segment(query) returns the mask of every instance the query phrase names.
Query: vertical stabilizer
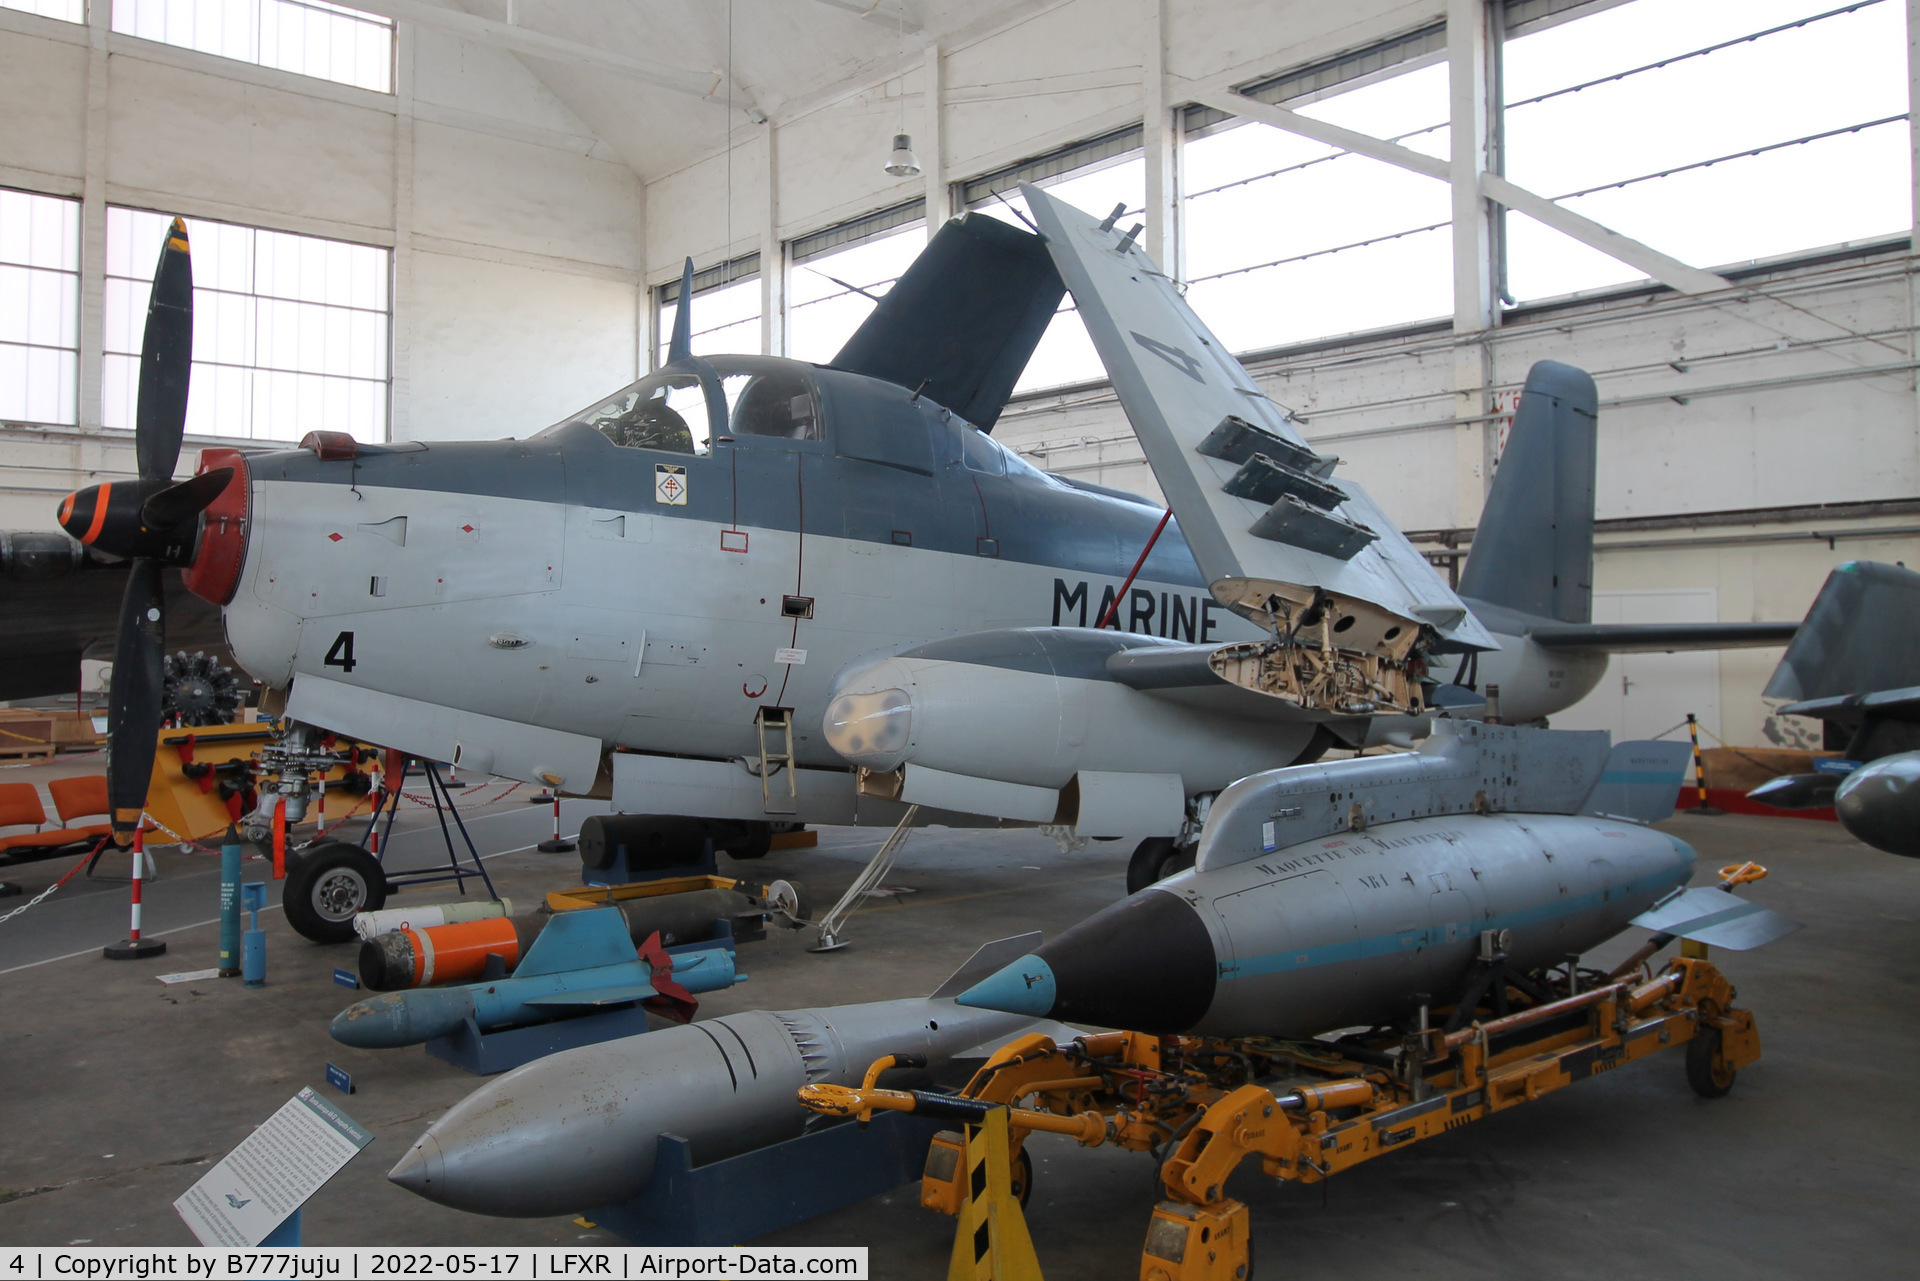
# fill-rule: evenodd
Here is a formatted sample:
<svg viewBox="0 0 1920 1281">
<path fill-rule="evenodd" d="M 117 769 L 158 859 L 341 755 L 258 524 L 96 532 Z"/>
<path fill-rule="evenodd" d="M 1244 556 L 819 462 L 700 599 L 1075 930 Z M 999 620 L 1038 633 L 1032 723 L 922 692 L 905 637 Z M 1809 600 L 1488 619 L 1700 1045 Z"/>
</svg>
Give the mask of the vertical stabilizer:
<svg viewBox="0 0 1920 1281">
<path fill-rule="evenodd" d="M 1540 361 L 1530 370 L 1458 590 L 1460 596 L 1567 623 L 1590 623 L 1597 435 L 1597 394 L 1593 378 L 1583 370 L 1557 362 Z"/>
</svg>

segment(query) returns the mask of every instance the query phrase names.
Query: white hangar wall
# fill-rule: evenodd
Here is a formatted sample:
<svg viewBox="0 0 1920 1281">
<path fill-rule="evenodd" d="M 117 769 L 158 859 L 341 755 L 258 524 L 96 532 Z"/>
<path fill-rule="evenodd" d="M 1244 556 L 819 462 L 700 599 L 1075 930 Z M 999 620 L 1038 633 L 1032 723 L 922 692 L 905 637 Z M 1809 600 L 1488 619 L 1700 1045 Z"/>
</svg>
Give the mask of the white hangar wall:
<svg viewBox="0 0 1920 1281">
<path fill-rule="evenodd" d="M 6 9 L 0 11 L 0 186 L 371 245 L 392 251 L 391 432 L 396 438 L 481 438 L 530 434 L 635 375 L 642 348 L 644 190 L 635 174 L 511 54 L 403 23 L 396 33 L 396 93 L 385 94 Z M 98 374 L 87 377 L 88 328 L 100 324 L 99 230 L 82 241 L 82 373 L 76 425 L 7 424 L 0 432 L 0 528 L 52 528 L 53 502 L 76 486 L 133 472 L 130 433 L 102 429 Z M 189 437 L 183 468 L 211 440 Z M 281 437 L 327 424 L 275 424 Z M 109 5 L 91 5 L 102 23 Z"/>
</svg>

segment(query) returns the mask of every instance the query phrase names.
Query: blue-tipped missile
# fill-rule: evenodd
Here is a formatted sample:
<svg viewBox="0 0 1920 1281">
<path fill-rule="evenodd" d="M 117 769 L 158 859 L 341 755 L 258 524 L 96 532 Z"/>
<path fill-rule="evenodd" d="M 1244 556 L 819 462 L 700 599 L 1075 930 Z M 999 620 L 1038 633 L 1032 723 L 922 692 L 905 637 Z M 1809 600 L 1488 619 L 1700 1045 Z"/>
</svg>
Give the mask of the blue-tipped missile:
<svg viewBox="0 0 1920 1281">
<path fill-rule="evenodd" d="M 1220 796 L 1209 817 L 1194 867 L 1104 910 L 959 995 L 959 1004 L 1080 1023 L 1158 1033 L 1307 1036 L 1338 1027 L 1385 1024 L 1412 1013 L 1424 992 L 1441 1003 L 1463 988 L 1476 958 L 1497 952 L 1519 972 L 1550 967 L 1609 939 L 1689 881 L 1696 857 L 1688 844 L 1642 825 L 1671 811 L 1685 755 L 1654 745 L 1622 744 L 1608 757 L 1602 735 L 1597 758 L 1583 734 L 1484 727 L 1452 731 L 1421 753 L 1277 770 L 1240 781 Z M 1715 893 L 1714 912 L 1735 907 Z"/>
<path fill-rule="evenodd" d="M 556 915 L 509 978 L 448 988 L 425 988 L 386 993 L 351 1005 L 332 1020 L 329 1033 L 339 1042 L 362 1049 L 392 1048 L 419 1043 L 453 1031 L 470 1017 L 483 1030 L 541 1022 L 603 1008 L 722 989 L 736 982 L 733 951 L 722 946 L 668 954 L 644 946 L 637 954 L 624 918 L 617 910 L 595 908 Z"/>
</svg>

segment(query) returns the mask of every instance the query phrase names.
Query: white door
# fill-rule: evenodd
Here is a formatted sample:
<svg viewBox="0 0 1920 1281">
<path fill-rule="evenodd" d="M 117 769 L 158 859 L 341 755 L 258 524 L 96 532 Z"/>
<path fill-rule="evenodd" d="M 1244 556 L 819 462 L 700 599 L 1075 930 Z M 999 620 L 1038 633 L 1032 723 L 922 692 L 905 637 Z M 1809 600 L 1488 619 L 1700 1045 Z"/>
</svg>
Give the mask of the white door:
<svg viewBox="0 0 1920 1281">
<path fill-rule="evenodd" d="M 1616 742 L 1660 736 L 1693 712 L 1705 729 L 1720 733 L 1719 656 L 1716 650 L 1690 652 L 1615 654 L 1604 677 L 1584 700 L 1551 719 L 1555 729 L 1610 729 Z M 1718 622 L 1717 592 L 1710 588 L 1593 592 L 1593 622 L 1598 623 Z"/>
</svg>

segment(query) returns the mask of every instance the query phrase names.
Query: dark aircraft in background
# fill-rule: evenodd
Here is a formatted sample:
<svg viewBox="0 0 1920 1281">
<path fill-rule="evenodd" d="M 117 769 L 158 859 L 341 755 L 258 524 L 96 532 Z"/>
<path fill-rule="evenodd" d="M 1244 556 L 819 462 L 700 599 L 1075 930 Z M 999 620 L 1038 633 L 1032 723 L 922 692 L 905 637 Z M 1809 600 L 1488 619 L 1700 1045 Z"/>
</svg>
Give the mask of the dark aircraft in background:
<svg viewBox="0 0 1920 1281">
<path fill-rule="evenodd" d="M 1816 772 L 1775 778 L 1749 793 L 1749 798 L 1783 810 L 1833 806 L 1844 826 L 1860 840 L 1881 850 L 1906 857 L 1920 857 L 1920 575 L 1899 565 L 1849 561 L 1831 572 L 1765 690 L 1764 697 L 1797 700 L 1779 709 L 1782 714 L 1814 717 L 1824 722 L 1826 746 L 1844 751 L 1844 759 Z"/>
</svg>

